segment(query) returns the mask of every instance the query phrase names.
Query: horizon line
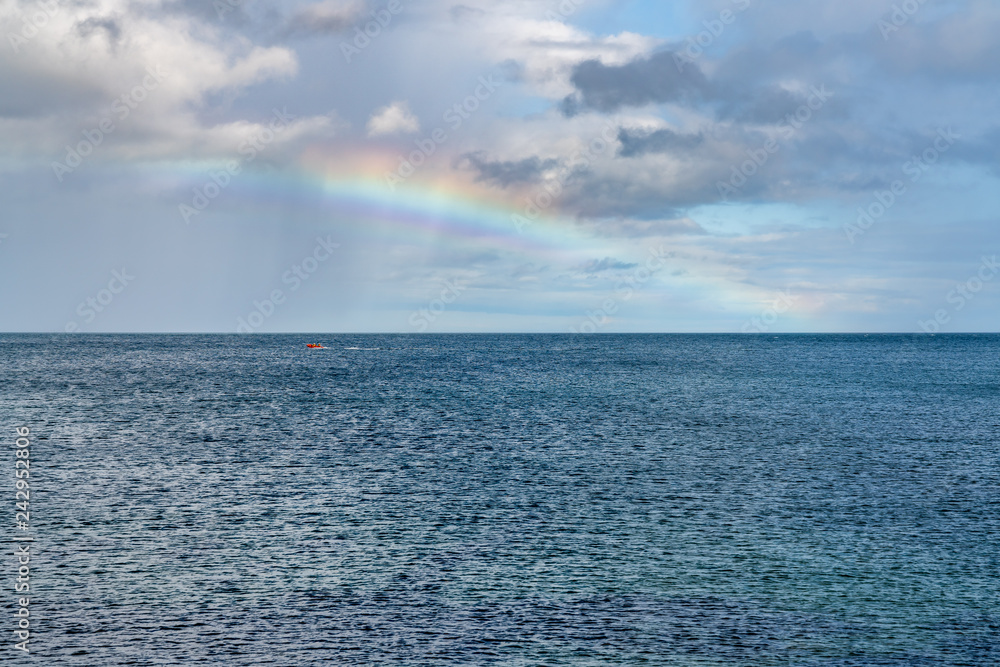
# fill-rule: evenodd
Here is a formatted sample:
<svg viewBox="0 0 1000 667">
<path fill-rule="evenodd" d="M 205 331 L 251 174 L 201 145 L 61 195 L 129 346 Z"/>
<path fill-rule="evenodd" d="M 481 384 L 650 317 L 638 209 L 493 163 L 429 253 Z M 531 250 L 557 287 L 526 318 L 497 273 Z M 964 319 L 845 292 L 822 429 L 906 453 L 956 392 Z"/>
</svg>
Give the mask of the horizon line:
<svg viewBox="0 0 1000 667">
<path fill-rule="evenodd" d="M 306 331 L 272 332 L 192 331 L 106 331 L 84 332 L 78 331 L 70 333 L 59 331 L 0 331 L 0 335 L 40 335 L 69 337 L 95 335 L 208 335 L 245 337 L 258 336 L 369 336 L 380 335 L 413 336 L 476 335 L 490 336 L 505 335 L 540 335 L 578 337 L 633 335 L 635 336 L 676 335 L 723 336 L 745 336 L 749 337 L 815 335 L 831 336 L 838 335 L 893 336 L 910 335 L 914 336 L 961 335 L 1000 335 L 1000 331 L 967 331 L 945 332 L 897 331 L 792 331 L 770 332 L 725 332 L 713 331 L 693 332 L 671 331 L 649 332 L 599 332 L 586 333 L 582 332 L 528 331 L 460 331 L 426 332 L 375 331 L 361 332 L 328 332 Z"/>
</svg>

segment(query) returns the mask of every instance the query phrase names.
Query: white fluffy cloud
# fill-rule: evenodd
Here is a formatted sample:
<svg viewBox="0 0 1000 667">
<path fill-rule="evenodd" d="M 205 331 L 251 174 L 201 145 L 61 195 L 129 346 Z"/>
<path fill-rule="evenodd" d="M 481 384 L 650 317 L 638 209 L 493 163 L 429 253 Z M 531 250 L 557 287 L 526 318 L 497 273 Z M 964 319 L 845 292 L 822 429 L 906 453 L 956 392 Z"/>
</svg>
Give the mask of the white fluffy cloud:
<svg viewBox="0 0 1000 667">
<path fill-rule="evenodd" d="M 251 88 L 266 82 L 288 80 L 297 75 L 300 61 L 292 49 L 282 46 L 261 46 L 242 36 L 227 34 L 184 13 L 158 13 L 156 3 L 131 3 L 121 0 L 69 5 L 52 3 L 43 11 L 36 2 L 7 2 L 0 11 L 0 33 L 8 36 L 12 47 L 0 49 L 0 88 L 17 90 L 17 95 L 6 95 L 0 102 L 0 152 L 9 156 L 56 153 L 81 140 L 81 132 L 94 132 L 102 123 L 113 122 L 114 128 L 101 143 L 100 158 L 147 159 L 230 155 L 234 145 L 265 124 L 266 111 L 247 118 L 214 119 L 204 113 L 208 105 L 237 98 Z M 341 124 L 332 112 L 297 119 L 285 139 L 311 131 L 327 137 Z"/>
<path fill-rule="evenodd" d="M 559 3 L 510 3 L 485 1 L 474 7 L 462 6 L 463 11 L 451 11 L 455 42 L 464 43 L 471 52 L 481 54 L 496 63 L 515 62 L 521 69 L 521 79 L 535 93 L 551 99 L 561 98 L 573 90 L 568 81 L 572 67 L 583 60 L 597 59 L 607 64 L 622 64 L 640 55 L 648 53 L 661 43 L 659 39 L 626 31 L 614 35 L 600 36 L 592 34 L 571 25 L 575 12 L 561 12 Z"/>
<path fill-rule="evenodd" d="M 387 106 L 376 110 L 367 123 L 367 133 L 369 137 L 375 137 L 396 134 L 410 134 L 418 132 L 420 128 L 419 120 L 412 114 L 407 103 L 403 101 L 396 101 Z"/>
</svg>

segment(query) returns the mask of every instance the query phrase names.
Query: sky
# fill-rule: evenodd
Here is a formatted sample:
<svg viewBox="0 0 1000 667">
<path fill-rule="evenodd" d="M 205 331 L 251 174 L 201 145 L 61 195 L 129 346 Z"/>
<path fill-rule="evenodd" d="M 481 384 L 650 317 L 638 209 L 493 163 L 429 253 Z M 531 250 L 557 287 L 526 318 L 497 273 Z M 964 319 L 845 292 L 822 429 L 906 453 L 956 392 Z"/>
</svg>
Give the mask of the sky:
<svg viewBox="0 0 1000 667">
<path fill-rule="evenodd" d="M 333 0 L 269 3 L 247 0 L 0 0 L 0 332 L 545 332 L 586 334 L 624 332 L 978 332 L 999 330 L 1000 126 L 1000 5 L 992 0 Z"/>
</svg>

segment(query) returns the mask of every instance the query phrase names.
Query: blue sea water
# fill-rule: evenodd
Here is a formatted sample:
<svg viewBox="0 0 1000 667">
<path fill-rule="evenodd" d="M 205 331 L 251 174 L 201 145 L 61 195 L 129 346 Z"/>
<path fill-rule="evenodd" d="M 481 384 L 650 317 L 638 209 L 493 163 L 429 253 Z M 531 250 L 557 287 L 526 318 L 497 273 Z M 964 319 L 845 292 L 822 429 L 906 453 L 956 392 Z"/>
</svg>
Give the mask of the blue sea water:
<svg viewBox="0 0 1000 667">
<path fill-rule="evenodd" d="M 32 654 L 14 651 L 13 549 L 1 562 L 3 661 L 44 665 L 800 665 L 1000 665 L 1000 335 L 577 336 L 544 335 L 102 336 L 1 335 L 2 433 L 9 446 L 1 478 L 13 480 L 15 425 L 31 428 Z M 7 483 L 8 512 L 13 523 L 14 485 Z M 305 349 L 314 340 L 330 349 Z"/>
</svg>

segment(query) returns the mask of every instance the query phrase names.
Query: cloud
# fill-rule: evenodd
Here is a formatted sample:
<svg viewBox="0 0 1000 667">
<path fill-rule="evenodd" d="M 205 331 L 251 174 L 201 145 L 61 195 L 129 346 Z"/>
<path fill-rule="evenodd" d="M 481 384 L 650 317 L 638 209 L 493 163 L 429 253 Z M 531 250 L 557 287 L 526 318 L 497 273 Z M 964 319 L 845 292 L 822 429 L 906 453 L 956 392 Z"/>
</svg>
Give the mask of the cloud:
<svg viewBox="0 0 1000 667">
<path fill-rule="evenodd" d="M 80 35 L 84 37 L 90 36 L 99 31 L 103 31 L 107 37 L 110 44 L 115 45 L 119 42 L 121 35 L 121 27 L 116 19 L 109 17 L 102 18 L 92 17 L 78 24 L 77 28 Z"/>
<path fill-rule="evenodd" d="M 289 48 L 256 45 L 244 38 L 202 28 L 198 20 L 172 5 L 155 14 L 148 6 L 137 6 L 124 2 L 107 2 L 102 6 L 64 5 L 37 34 L 20 46 L 19 52 L 0 50 L 0 90 L 18 90 L 18 95 L 0 95 L 0 155 L 45 154 L 62 157 L 66 145 L 77 145 L 83 131 L 92 133 L 103 122 L 112 122 L 115 130 L 106 134 L 92 160 L 115 159 L 132 160 L 186 158 L 194 154 L 231 155 L 247 131 L 256 130 L 256 123 L 233 114 L 224 121 L 210 120 L 201 112 L 221 98 L 236 98 L 252 86 L 293 77 L 298 71 L 298 58 Z M 312 127 L 327 137 L 335 125 L 325 115 L 300 119 L 297 132 Z M 0 29 L 11 28 L 12 18 L 0 14 Z M 237 144 L 226 143 L 238 136 Z M 253 117 L 267 116 L 267 110 Z"/>
<path fill-rule="evenodd" d="M 375 137 L 396 134 L 412 134 L 420 131 L 419 120 L 411 113 L 407 101 L 396 101 L 385 107 L 379 109 L 372 115 L 367 124 L 367 133 L 369 137 Z"/>
<path fill-rule="evenodd" d="M 606 35 L 597 35 L 572 25 L 571 21 L 561 20 L 551 3 L 522 1 L 518 2 L 479 0 L 459 5 L 448 4 L 439 11 L 447 16 L 448 25 L 435 28 L 448 39 L 449 50 L 461 50 L 467 62 L 481 62 L 483 68 L 507 62 L 509 68 L 518 72 L 517 80 L 523 84 L 526 92 L 556 101 L 574 91 L 569 79 L 574 67 L 583 61 L 594 59 L 609 65 L 623 64 L 642 54 L 648 53 L 660 43 L 660 39 L 627 31 Z"/>
<path fill-rule="evenodd" d="M 514 161 L 488 160 L 484 151 L 476 152 L 463 154 L 457 162 L 458 166 L 472 169 L 477 172 L 476 181 L 481 182 L 486 182 L 505 188 L 514 184 L 534 183 L 539 181 L 543 173 L 558 166 L 560 161 L 553 159 L 543 160 L 536 156 Z"/>
<path fill-rule="evenodd" d="M 327 0 L 308 6 L 294 13 L 288 21 L 283 32 L 284 36 L 307 35 L 338 34 L 349 28 L 363 16 L 366 7 L 365 3 L 359 0 Z"/>
<path fill-rule="evenodd" d="M 81 4 L 62 7 L 37 35 L 21 45 L 18 53 L 0 49 L 0 70 L 12 79 L 29 78 L 33 80 L 28 88 L 37 89 L 60 84 L 66 79 L 74 79 L 78 91 L 91 90 L 112 99 L 132 86 L 136 78 L 141 80 L 147 68 L 165 71 L 167 75 L 163 87 L 172 105 L 203 104 L 205 95 L 224 90 L 236 90 L 274 78 L 290 77 L 298 72 L 298 59 L 291 49 L 258 45 L 244 38 L 230 38 L 205 29 L 193 18 L 185 14 L 150 15 L 146 7 L 136 7 L 124 2 L 108 4 L 119 9 L 113 12 Z M 0 15 L 0 29 L 5 32 L 22 29 L 12 16 Z M 112 50 L 92 36 L 100 32 L 122 45 L 120 50 Z M 86 114 L 90 109 L 77 107 L 66 108 L 71 115 Z M 28 97 L 36 94 L 35 90 L 27 90 Z M 26 13 L 31 4 L 23 2 Z M 39 115 L 53 112 L 40 110 Z"/>
<path fill-rule="evenodd" d="M 817 56 L 822 50 L 812 35 L 797 35 L 777 43 L 769 52 L 758 48 L 741 52 L 715 65 L 713 78 L 709 79 L 695 63 L 687 62 L 678 68 L 673 51 L 665 51 L 646 57 L 640 57 L 622 65 L 608 66 L 597 60 L 583 61 L 573 69 L 571 80 L 577 92 L 565 97 L 558 106 L 564 116 L 571 117 L 590 110 L 608 114 L 626 108 L 671 103 L 713 114 L 717 119 L 752 124 L 776 124 L 808 101 L 811 91 L 790 63 Z M 772 77 L 784 79 L 780 85 L 771 81 Z"/>
<path fill-rule="evenodd" d="M 688 151 L 704 143 L 704 136 L 700 134 L 679 134 L 669 129 L 661 129 L 653 131 L 639 130 L 631 130 L 623 128 L 619 131 L 618 138 L 621 145 L 619 155 L 623 157 L 633 157 L 651 153 L 662 153 Z"/>
<path fill-rule="evenodd" d="M 708 80 L 697 65 L 689 63 L 682 68 L 677 66 L 674 52 L 664 51 L 648 57 L 641 57 L 622 65 L 609 66 L 596 59 L 582 62 L 574 68 L 571 80 L 578 93 L 565 97 L 561 104 L 563 114 L 570 117 L 590 108 L 607 114 L 626 106 L 642 106 L 647 104 L 686 101 L 702 97 L 709 87 Z"/>
<path fill-rule="evenodd" d="M 776 124 L 807 102 L 807 95 L 775 86 L 769 86 L 753 91 L 740 99 L 729 100 L 719 109 L 718 116 L 723 119 L 729 119 L 752 124 Z"/>
<path fill-rule="evenodd" d="M 639 264 L 635 263 L 631 263 L 609 257 L 599 260 L 595 259 L 591 260 L 580 267 L 581 272 L 588 274 L 595 274 L 608 271 L 617 270 L 625 270 L 637 267 Z"/>
</svg>

